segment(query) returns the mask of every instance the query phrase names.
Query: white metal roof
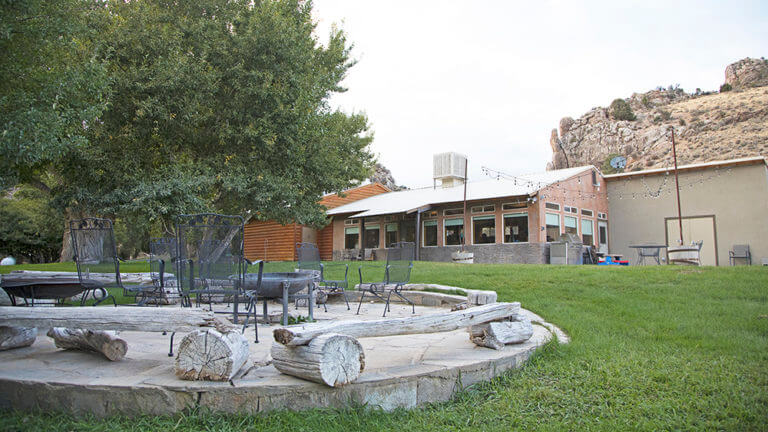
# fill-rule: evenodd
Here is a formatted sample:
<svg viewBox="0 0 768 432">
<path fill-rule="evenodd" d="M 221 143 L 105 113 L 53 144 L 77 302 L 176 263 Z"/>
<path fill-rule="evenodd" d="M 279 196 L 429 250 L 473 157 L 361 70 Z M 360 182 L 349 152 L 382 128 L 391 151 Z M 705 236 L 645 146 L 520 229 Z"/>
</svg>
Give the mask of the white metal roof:
<svg viewBox="0 0 768 432">
<path fill-rule="evenodd" d="M 384 193 L 338 207 L 327 211 L 328 215 L 355 213 L 354 217 L 363 217 L 408 212 L 424 206 L 463 201 L 463 185 L 448 188 L 432 187 Z M 475 200 L 499 198 L 513 196 L 527 196 L 533 194 L 547 185 L 570 178 L 579 173 L 593 168 L 591 165 L 516 176 L 516 179 L 492 179 L 475 182 L 468 182 L 467 187 L 467 200 Z"/>
<path fill-rule="evenodd" d="M 678 166 L 678 170 L 691 170 L 702 169 L 727 165 L 731 165 L 755 163 L 761 162 L 768 165 L 768 160 L 763 156 L 757 156 L 753 157 L 740 158 L 720 161 L 715 161 L 691 164 Z M 639 171 L 635 171 L 613 174 L 604 175 L 604 178 L 611 179 L 642 175 L 648 175 L 667 172 L 670 171 L 674 171 L 674 167 L 666 167 L 660 168 Z"/>
</svg>

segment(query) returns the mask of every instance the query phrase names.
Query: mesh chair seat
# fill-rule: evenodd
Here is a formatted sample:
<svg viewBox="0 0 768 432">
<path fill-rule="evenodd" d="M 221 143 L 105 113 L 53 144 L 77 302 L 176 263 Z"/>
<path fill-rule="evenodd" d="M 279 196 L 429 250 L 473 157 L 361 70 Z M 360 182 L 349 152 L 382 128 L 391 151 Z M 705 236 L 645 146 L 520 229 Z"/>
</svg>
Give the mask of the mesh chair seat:
<svg viewBox="0 0 768 432">
<path fill-rule="evenodd" d="M 412 313 L 415 313 L 415 307 L 414 303 L 401 294 L 405 284 L 409 282 L 415 254 L 415 244 L 411 242 L 397 242 L 387 249 L 387 260 L 384 269 L 383 279 L 379 282 L 366 282 L 363 273 L 364 266 L 360 266 L 358 270 L 360 279 L 361 294 L 357 312 L 359 314 L 362 303 L 367 292 L 380 299 L 385 301 L 384 316 L 390 309 L 391 296 L 393 294 L 412 306 Z M 388 292 L 386 299 L 382 298 L 382 292 Z M 365 267 L 370 268 L 373 266 L 366 266 Z M 375 267 L 382 268 L 380 265 Z"/>
</svg>

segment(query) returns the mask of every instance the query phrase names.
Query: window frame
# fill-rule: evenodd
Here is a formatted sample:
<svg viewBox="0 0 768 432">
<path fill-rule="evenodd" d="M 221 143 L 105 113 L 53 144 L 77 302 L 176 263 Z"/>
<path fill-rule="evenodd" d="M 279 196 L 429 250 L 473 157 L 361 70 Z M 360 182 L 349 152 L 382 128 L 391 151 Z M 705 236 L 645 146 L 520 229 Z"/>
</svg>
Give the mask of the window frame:
<svg viewBox="0 0 768 432">
<path fill-rule="evenodd" d="M 480 216 L 474 216 L 471 218 L 472 234 L 472 245 L 480 245 L 478 246 L 492 245 L 496 244 L 497 223 L 496 219 L 496 215 L 484 215 Z M 494 241 L 487 243 L 475 243 L 475 220 L 494 220 L 494 225 L 493 227 L 494 231 Z"/>
<path fill-rule="evenodd" d="M 431 220 L 423 220 L 422 222 L 421 239 L 422 247 L 437 247 L 439 244 L 439 235 L 438 222 L 435 218 Z M 435 245 L 426 245 L 426 226 L 435 226 L 436 233 L 435 238 Z M 429 223 L 429 225 L 426 224 Z"/>
<path fill-rule="evenodd" d="M 443 246 L 461 246 L 461 241 L 457 244 L 448 244 L 447 239 L 447 226 L 448 228 L 447 221 L 453 221 L 457 220 L 461 221 L 462 230 L 466 233 L 465 225 L 465 221 L 463 217 L 461 218 L 457 218 L 443 219 Z M 457 226 L 455 225 L 449 225 L 452 226 Z"/>
<path fill-rule="evenodd" d="M 482 213 L 488 213 L 495 212 L 495 204 L 485 204 L 487 205 L 482 205 L 472 206 L 470 212 L 471 214 Z M 482 209 L 480 210 L 475 210 L 477 209 Z"/>
<path fill-rule="evenodd" d="M 578 236 L 580 235 L 579 224 L 579 219 L 577 216 L 565 215 L 564 215 L 562 220 L 563 224 L 563 229 L 562 233 L 568 233 L 567 229 L 570 228 L 575 228 L 576 232 L 571 234 Z M 575 226 L 573 227 L 568 227 L 566 223 L 566 218 L 572 218 L 575 222 Z"/>
<path fill-rule="evenodd" d="M 563 225 L 562 216 L 560 213 L 555 213 L 545 212 L 545 242 L 551 243 L 552 242 L 557 241 L 555 240 L 547 240 L 546 238 L 547 230 L 549 229 L 550 225 L 549 225 L 547 220 L 546 219 L 546 215 L 550 215 L 555 216 L 558 218 L 558 226 L 557 224 L 558 232 L 558 238 L 562 233 L 562 229 Z"/>
<path fill-rule="evenodd" d="M 545 202 L 545 206 L 544 204 L 545 210 L 547 210 L 560 211 L 561 207 L 559 203 L 549 202 Z"/>
<path fill-rule="evenodd" d="M 443 212 L 443 216 L 463 216 L 464 214 L 463 208 L 452 208 L 450 209 L 444 209 Z M 458 213 L 448 213 L 451 212 L 455 212 L 453 211 L 458 211 Z"/>
<path fill-rule="evenodd" d="M 503 211 L 514 211 L 522 209 L 527 209 L 528 205 L 527 201 L 524 201 L 520 202 L 511 202 L 503 203 L 501 209 Z M 509 208 L 505 208 L 505 206 L 510 206 Z"/>
<path fill-rule="evenodd" d="M 584 234 L 583 232 L 584 222 L 589 222 L 591 226 L 591 228 L 592 234 L 588 234 L 592 236 L 592 242 L 588 246 L 592 246 L 596 245 L 595 225 L 595 221 L 593 219 L 589 218 L 582 218 L 580 219 L 581 237 L 582 241 L 586 246 L 586 243 L 584 243 Z"/>
<path fill-rule="evenodd" d="M 588 209 L 582 208 L 580 214 L 587 217 L 592 218 L 594 217 L 594 213 L 592 210 Z M 589 213 L 584 213 L 587 212 Z"/>
<path fill-rule="evenodd" d="M 523 242 L 522 241 L 514 242 L 509 242 L 505 241 L 505 232 L 502 237 L 502 244 L 521 244 L 530 243 L 530 237 L 531 233 L 530 226 L 529 214 L 526 210 L 526 212 L 522 212 L 506 213 L 502 214 L 502 230 L 506 229 L 505 222 L 506 218 L 520 218 L 525 217 L 527 224 L 527 240 Z"/>
</svg>

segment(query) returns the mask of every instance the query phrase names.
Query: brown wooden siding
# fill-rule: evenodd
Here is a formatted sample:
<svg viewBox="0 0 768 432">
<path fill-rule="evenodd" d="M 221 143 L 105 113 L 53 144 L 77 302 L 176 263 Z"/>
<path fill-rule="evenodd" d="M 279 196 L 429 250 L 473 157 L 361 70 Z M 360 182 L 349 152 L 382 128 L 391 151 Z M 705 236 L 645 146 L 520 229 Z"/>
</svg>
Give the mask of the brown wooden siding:
<svg viewBox="0 0 768 432">
<path fill-rule="evenodd" d="M 333 257 L 333 223 L 329 223 L 326 227 L 318 231 L 317 242 L 320 254 L 321 260 L 330 261 Z"/>
<path fill-rule="evenodd" d="M 391 190 L 385 186 L 379 183 L 373 183 L 366 185 L 344 191 L 344 197 L 342 197 L 337 194 L 330 194 L 323 197 L 319 202 L 327 208 L 330 209 L 346 204 L 357 201 L 386 192 L 391 192 Z"/>
<path fill-rule="evenodd" d="M 245 253 L 246 258 L 250 260 L 281 261 L 295 261 L 296 257 L 295 244 L 301 241 L 301 226 L 296 224 L 282 225 L 272 221 L 254 221 L 246 225 L 244 233 Z"/>
</svg>

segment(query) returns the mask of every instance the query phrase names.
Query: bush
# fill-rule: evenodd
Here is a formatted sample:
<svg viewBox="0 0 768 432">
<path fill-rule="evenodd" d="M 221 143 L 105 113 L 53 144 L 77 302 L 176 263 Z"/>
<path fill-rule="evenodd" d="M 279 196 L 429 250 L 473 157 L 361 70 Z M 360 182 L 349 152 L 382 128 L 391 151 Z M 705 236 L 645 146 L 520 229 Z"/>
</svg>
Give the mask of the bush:
<svg viewBox="0 0 768 432">
<path fill-rule="evenodd" d="M 636 118 L 629 104 L 625 100 L 621 99 L 616 99 L 610 104 L 611 114 L 615 119 L 620 120 L 634 121 Z"/>
<path fill-rule="evenodd" d="M 648 98 L 647 95 L 644 95 L 641 100 L 642 105 L 647 108 L 651 108 L 653 105 Z"/>
<path fill-rule="evenodd" d="M 609 154 L 602 164 L 600 169 L 603 174 L 610 174 L 619 173 L 625 171 L 622 169 L 617 169 L 610 165 L 610 162 L 612 159 L 622 155 L 615 153 L 611 153 L 613 154 Z"/>
<path fill-rule="evenodd" d="M 668 111 L 662 109 L 661 111 L 660 109 L 660 119 L 663 121 L 667 121 L 671 119 L 671 113 Z"/>
<path fill-rule="evenodd" d="M 726 83 L 722 85 L 721 84 L 719 92 L 723 93 L 721 92 L 727 92 L 732 90 L 732 86 L 730 84 Z"/>
</svg>

